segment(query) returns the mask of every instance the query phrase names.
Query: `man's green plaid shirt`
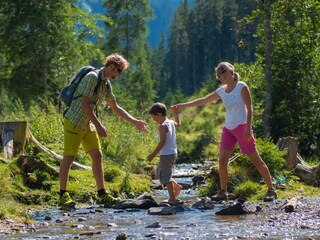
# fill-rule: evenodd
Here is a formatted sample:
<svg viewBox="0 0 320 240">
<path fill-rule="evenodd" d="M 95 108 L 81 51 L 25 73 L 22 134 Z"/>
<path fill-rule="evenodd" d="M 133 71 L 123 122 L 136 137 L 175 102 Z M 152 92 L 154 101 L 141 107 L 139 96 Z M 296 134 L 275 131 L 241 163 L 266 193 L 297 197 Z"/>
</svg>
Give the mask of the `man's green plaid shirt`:
<svg viewBox="0 0 320 240">
<path fill-rule="evenodd" d="M 103 100 L 107 101 L 116 100 L 112 90 L 112 86 L 109 79 L 104 79 L 103 68 L 99 69 L 99 74 L 101 74 L 101 83 L 96 95 L 94 91 L 96 86 L 98 82 L 98 75 L 93 71 L 89 73 L 82 79 L 77 88 L 75 92 L 74 96 L 87 96 L 91 98 L 91 106 L 94 112 Z M 73 100 L 70 107 L 67 112 L 65 116 L 68 119 L 77 127 L 85 131 L 89 126 L 90 122 L 83 111 L 81 105 L 81 97 L 80 97 Z"/>
</svg>

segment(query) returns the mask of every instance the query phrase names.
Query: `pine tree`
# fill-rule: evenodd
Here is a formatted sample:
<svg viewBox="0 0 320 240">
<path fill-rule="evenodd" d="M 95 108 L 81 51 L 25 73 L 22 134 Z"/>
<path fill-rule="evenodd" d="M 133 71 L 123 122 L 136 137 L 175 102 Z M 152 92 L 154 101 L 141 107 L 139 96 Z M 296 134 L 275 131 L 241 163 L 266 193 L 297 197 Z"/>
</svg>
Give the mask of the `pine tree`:
<svg viewBox="0 0 320 240">
<path fill-rule="evenodd" d="M 145 110 L 145 107 L 151 103 L 155 97 L 155 92 L 153 88 L 153 81 L 151 78 L 151 68 L 149 59 L 147 42 L 146 41 L 147 27 L 146 23 L 152 16 L 152 10 L 149 6 L 149 0 L 138 0 L 134 1 L 124 0 L 108 0 L 103 2 L 107 12 L 107 16 L 113 19 L 113 23 L 111 26 L 107 26 L 108 31 L 107 38 L 107 42 L 104 48 L 108 55 L 109 54 L 115 52 L 122 54 L 130 63 L 130 68 L 124 72 L 122 80 L 120 82 L 124 90 L 126 97 L 132 98 L 130 102 L 134 101 L 136 109 Z"/>
</svg>

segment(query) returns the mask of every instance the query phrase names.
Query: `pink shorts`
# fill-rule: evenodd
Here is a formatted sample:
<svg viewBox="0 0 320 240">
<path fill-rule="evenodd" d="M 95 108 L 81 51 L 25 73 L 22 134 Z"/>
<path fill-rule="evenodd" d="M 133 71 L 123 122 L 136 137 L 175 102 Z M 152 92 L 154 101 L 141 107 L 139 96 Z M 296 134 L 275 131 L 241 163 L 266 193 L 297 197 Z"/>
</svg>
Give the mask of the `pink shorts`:
<svg viewBox="0 0 320 240">
<path fill-rule="evenodd" d="M 222 137 L 220 145 L 220 149 L 229 150 L 229 151 L 233 151 L 236 144 L 237 143 L 238 143 L 242 154 L 249 154 L 257 151 L 254 139 L 254 137 L 252 129 L 251 130 L 251 138 L 248 140 L 245 139 L 246 124 L 241 124 L 243 125 L 240 125 L 236 128 L 232 130 L 226 129 L 228 128 L 223 127 Z"/>
</svg>

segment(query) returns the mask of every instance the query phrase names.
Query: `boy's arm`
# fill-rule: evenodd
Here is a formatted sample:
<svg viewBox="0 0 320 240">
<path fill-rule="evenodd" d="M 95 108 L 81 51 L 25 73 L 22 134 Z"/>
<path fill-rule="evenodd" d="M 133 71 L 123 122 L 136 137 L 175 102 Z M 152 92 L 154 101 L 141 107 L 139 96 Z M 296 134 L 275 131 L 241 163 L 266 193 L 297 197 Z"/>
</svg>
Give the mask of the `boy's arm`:
<svg viewBox="0 0 320 240">
<path fill-rule="evenodd" d="M 175 126 L 176 128 L 181 126 L 181 120 L 180 122 L 179 112 L 177 106 L 172 106 L 171 105 L 170 110 L 173 114 L 174 116 Z"/>
<path fill-rule="evenodd" d="M 154 157 L 158 154 L 165 144 L 166 142 L 166 134 L 168 130 L 166 126 L 160 125 L 159 128 L 159 132 L 160 140 L 157 145 L 157 146 L 154 150 L 150 155 L 148 155 L 147 159 L 148 161 L 152 161 Z"/>
</svg>

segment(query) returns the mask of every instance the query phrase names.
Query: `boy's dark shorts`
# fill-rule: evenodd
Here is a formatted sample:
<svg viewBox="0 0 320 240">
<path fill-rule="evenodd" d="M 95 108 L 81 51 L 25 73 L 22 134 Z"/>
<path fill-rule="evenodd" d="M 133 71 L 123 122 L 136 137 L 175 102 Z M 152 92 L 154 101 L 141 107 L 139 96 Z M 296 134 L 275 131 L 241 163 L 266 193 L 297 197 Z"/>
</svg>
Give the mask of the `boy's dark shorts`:
<svg viewBox="0 0 320 240">
<path fill-rule="evenodd" d="M 170 182 L 173 181 L 174 181 L 172 177 L 174 165 L 176 160 L 176 154 L 173 154 L 169 155 L 160 155 L 160 160 L 157 166 L 156 171 L 156 179 L 159 179 L 161 184 L 165 185 Z"/>
</svg>

